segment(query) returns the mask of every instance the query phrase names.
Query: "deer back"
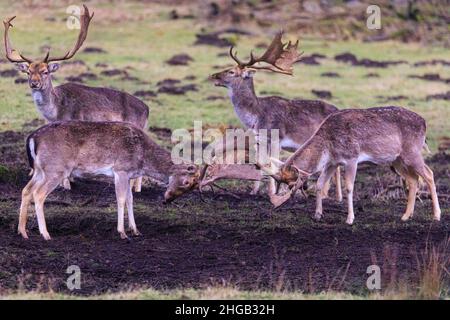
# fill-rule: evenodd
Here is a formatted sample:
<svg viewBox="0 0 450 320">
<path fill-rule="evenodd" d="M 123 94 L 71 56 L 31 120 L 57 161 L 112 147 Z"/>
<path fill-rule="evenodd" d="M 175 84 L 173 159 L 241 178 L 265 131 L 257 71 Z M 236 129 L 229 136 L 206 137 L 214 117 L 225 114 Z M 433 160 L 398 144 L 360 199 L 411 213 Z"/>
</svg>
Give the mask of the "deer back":
<svg viewBox="0 0 450 320">
<path fill-rule="evenodd" d="M 165 174 L 169 169 L 161 166 L 169 166 L 170 160 L 170 153 L 156 144 L 140 129 L 130 124 L 118 122 L 96 122 L 74 121 L 64 121 L 51 123 L 38 129 L 27 138 L 27 145 L 29 157 L 33 168 L 37 165 L 44 170 L 63 172 L 71 172 L 75 170 L 90 173 L 101 173 L 100 171 L 114 171 L 127 171 L 133 176 L 141 174 L 145 171 L 161 171 Z"/>
<path fill-rule="evenodd" d="M 287 165 L 294 163 L 301 164 L 304 170 L 312 170 L 313 168 L 306 165 L 307 159 L 314 159 L 309 165 L 322 159 L 324 155 L 335 164 L 344 164 L 348 161 L 355 159 L 359 162 L 368 161 L 380 164 L 389 164 L 398 157 L 406 157 L 418 154 L 425 144 L 426 125 L 425 120 L 417 114 L 402 107 L 377 107 L 366 109 L 348 109 L 331 114 L 322 124 L 313 136 L 287 161 Z"/>
<path fill-rule="evenodd" d="M 142 129 L 144 129 L 146 125 L 149 113 L 149 109 L 147 105 L 139 99 L 127 93 L 108 88 L 94 87 L 90 87 L 73 83 L 67 83 L 55 88 L 56 104 L 58 111 L 56 120 L 60 121 L 65 120 L 104 121 L 118 121 L 129 122 Z"/>
</svg>

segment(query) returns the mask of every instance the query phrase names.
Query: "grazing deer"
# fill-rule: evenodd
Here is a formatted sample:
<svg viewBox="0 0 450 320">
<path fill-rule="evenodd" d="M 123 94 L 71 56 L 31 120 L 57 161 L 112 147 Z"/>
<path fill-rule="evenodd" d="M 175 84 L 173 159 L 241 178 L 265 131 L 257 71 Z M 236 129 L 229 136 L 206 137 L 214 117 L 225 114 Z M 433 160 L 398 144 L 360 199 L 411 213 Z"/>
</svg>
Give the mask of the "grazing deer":
<svg viewBox="0 0 450 320">
<path fill-rule="evenodd" d="M 322 190 L 326 182 L 340 164 L 344 166 L 348 205 L 348 214 L 346 222 L 351 225 L 354 220 L 353 197 L 354 184 L 358 163 L 367 161 L 376 164 L 389 164 L 406 180 L 409 190 L 408 201 L 406 210 L 402 217 L 403 222 L 407 220 L 413 215 L 419 177 L 426 182 L 430 191 L 433 207 L 434 219 L 439 221 L 441 213 L 432 171 L 424 162 L 421 151 L 425 147 L 426 123 L 421 116 L 404 108 L 398 107 L 379 107 L 366 109 L 350 109 L 331 114 L 322 124 L 313 136 L 290 157 L 279 169 L 273 170 L 262 168 L 278 181 L 288 184 L 290 191 L 283 195 L 275 195 L 271 198 L 274 205 L 278 206 L 284 203 L 301 185 L 311 174 L 320 173 L 317 183 L 317 189 L 316 208 L 314 217 L 319 220 L 323 215 L 322 204 Z"/>
<path fill-rule="evenodd" d="M 100 121 L 118 121 L 129 122 L 142 129 L 146 129 L 149 113 L 149 109 L 147 105 L 137 98 L 127 93 L 107 88 L 91 87 L 73 83 L 67 83 L 54 87 L 50 75 L 59 69 L 59 64 L 50 62 L 70 60 L 80 48 L 86 39 L 90 22 L 94 14 L 90 15 L 88 8 L 84 5 L 84 12 L 80 19 L 80 29 L 77 42 L 73 48 L 64 55 L 51 58 L 49 51 L 43 59 L 30 59 L 11 47 L 8 33 L 15 15 L 4 22 L 4 42 L 6 53 L 6 57 L 10 62 L 15 63 L 19 70 L 28 75 L 28 82 L 31 89 L 34 102 L 40 114 L 49 122 L 67 120 Z M 141 177 L 136 180 L 135 191 L 141 191 Z M 70 186 L 66 181 L 63 185 Z"/>
<path fill-rule="evenodd" d="M 210 76 L 215 85 L 228 88 L 229 93 L 235 112 L 245 127 L 253 129 L 279 129 L 280 147 L 289 151 L 295 151 L 313 134 L 325 117 L 338 110 L 335 106 L 322 101 L 314 100 L 291 100 L 276 96 L 262 97 L 257 97 L 254 90 L 253 77 L 256 70 L 266 70 L 289 75 L 293 75 L 293 64 L 298 61 L 301 55 L 298 51 L 298 41 L 294 44 L 281 42 L 283 32 L 279 32 L 275 37 L 264 54 L 257 58 L 251 53 L 249 62 L 243 62 L 239 60 L 231 47 L 229 53 L 231 57 L 237 64 L 236 66 Z M 339 168 L 336 172 L 336 197 L 338 201 L 342 201 L 342 196 Z M 257 63 L 265 63 L 269 66 L 256 66 Z M 255 186 L 254 193 L 258 190 L 259 182 Z"/>
<path fill-rule="evenodd" d="M 18 232 L 27 239 L 26 225 L 28 208 L 32 199 L 34 200 L 39 230 L 44 239 L 49 240 L 50 236 L 47 230 L 44 215 L 44 203 L 48 195 L 60 184 L 71 176 L 80 177 L 87 175 L 104 175 L 114 178 L 115 188 L 118 210 L 118 222 L 117 229 L 122 239 L 127 237 L 124 227 L 124 207 L 127 206 L 129 226 L 134 235 L 140 235 L 134 219 L 133 208 L 133 197 L 129 180 L 145 175 L 169 185 L 164 197 L 166 202 L 170 201 L 184 193 L 197 187 L 201 172 L 197 166 L 185 164 L 173 164 L 170 152 L 158 145 L 141 130 L 131 124 L 120 122 L 63 121 L 48 124 L 33 132 L 27 139 L 27 152 L 30 165 L 33 169 L 33 176 L 22 192 Z"/>
</svg>

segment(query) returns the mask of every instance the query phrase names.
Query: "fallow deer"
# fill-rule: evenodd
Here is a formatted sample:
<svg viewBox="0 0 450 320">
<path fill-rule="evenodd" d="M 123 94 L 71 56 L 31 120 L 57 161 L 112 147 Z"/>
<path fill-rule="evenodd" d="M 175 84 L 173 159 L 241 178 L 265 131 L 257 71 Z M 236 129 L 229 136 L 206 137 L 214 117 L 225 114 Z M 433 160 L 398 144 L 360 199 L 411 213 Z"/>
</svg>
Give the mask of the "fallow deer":
<svg viewBox="0 0 450 320">
<path fill-rule="evenodd" d="M 295 44 L 282 42 L 283 31 L 276 35 L 266 51 L 257 59 L 251 52 L 249 62 L 239 60 L 231 47 L 229 53 L 231 57 L 238 65 L 215 74 L 209 76 L 216 86 L 226 87 L 237 115 L 246 128 L 259 129 L 279 129 L 280 147 L 293 152 L 298 148 L 313 134 L 325 117 L 338 110 L 335 106 L 325 102 L 316 100 L 290 100 L 278 96 L 258 97 L 255 93 L 253 81 L 253 76 L 256 70 L 265 70 L 289 75 L 293 75 L 293 64 L 299 60 L 301 55 L 298 51 L 298 40 Z M 342 196 L 339 168 L 336 172 L 336 199 L 342 202 Z M 257 63 L 264 63 L 269 66 L 256 66 Z M 258 182 L 253 190 L 258 191 Z"/>
<path fill-rule="evenodd" d="M 44 215 L 44 203 L 47 197 L 60 183 L 72 176 L 79 177 L 87 175 L 106 175 L 114 179 L 118 211 L 118 222 L 117 229 L 122 239 L 127 237 L 124 227 L 124 207 L 127 206 L 129 226 L 134 235 L 140 235 L 134 219 L 133 206 L 133 197 L 129 180 L 144 175 L 168 184 L 164 197 L 166 202 L 170 201 L 184 193 L 197 187 L 200 179 L 200 171 L 197 166 L 188 164 L 173 164 L 170 152 L 158 145 L 141 130 L 131 124 L 120 122 L 63 121 L 50 123 L 38 129 L 29 136 L 26 143 L 28 158 L 33 171 L 33 176 L 22 192 L 18 231 L 23 238 L 27 238 L 26 224 L 28 208 L 32 199 L 34 200 L 39 230 L 44 239 L 49 240 L 50 236 L 47 230 Z"/>
<path fill-rule="evenodd" d="M 80 48 L 87 37 L 89 25 L 95 13 L 90 14 L 88 8 L 84 5 L 84 12 L 80 19 L 80 29 L 76 45 L 64 55 L 51 57 L 49 50 L 43 59 L 33 59 L 26 57 L 11 47 L 8 31 L 12 25 L 11 23 L 15 16 L 4 21 L 4 42 L 6 53 L 6 57 L 10 62 L 15 63 L 19 70 L 27 74 L 29 84 L 34 102 L 40 114 L 49 122 L 67 120 L 100 121 L 118 121 L 129 122 L 142 129 L 146 129 L 149 113 L 149 108 L 145 103 L 130 94 L 108 88 L 98 87 L 91 87 L 75 83 L 67 83 L 54 87 L 52 83 L 51 74 L 58 70 L 59 64 L 50 62 L 70 60 Z M 135 191 L 141 191 L 141 178 L 138 178 L 135 185 Z M 64 185 L 71 186 L 65 181 Z"/>
<path fill-rule="evenodd" d="M 385 164 L 390 165 L 405 179 L 409 189 L 408 200 L 406 210 L 402 217 L 403 222 L 407 220 L 413 215 L 419 177 L 425 181 L 429 189 L 433 206 L 434 219 L 439 221 L 441 214 L 432 170 L 425 164 L 420 150 L 425 149 L 426 122 L 421 116 L 404 108 L 398 107 L 379 107 L 366 109 L 348 109 L 334 113 L 327 117 L 312 137 L 291 156 L 277 170 L 270 170 L 262 168 L 278 181 L 285 183 L 289 186 L 290 191 L 283 195 L 275 195 L 271 198 L 274 205 L 278 206 L 285 202 L 311 174 L 320 173 L 317 183 L 317 195 L 316 202 L 315 219 L 320 219 L 323 213 L 322 204 L 322 190 L 326 182 L 340 164 L 345 168 L 345 184 L 347 192 L 348 210 L 347 223 L 352 224 L 354 220 L 353 197 L 354 184 L 358 163 L 367 161 L 379 165 Z"/>
</svg>

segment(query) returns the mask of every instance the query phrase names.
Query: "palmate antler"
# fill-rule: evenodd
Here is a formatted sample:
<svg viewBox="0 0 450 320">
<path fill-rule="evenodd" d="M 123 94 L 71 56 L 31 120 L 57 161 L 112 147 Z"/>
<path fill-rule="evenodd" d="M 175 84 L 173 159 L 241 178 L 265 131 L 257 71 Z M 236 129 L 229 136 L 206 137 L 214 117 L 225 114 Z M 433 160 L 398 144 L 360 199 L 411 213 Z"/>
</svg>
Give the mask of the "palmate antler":
<svg viewBox="0 0 450 320">
<path fill-rule="evenodd" d="M 303 53 L 298 52 L 298 47 L 299 41 L 297 40 L 295 44 L 292 44 L 290 40 L 288 43 L 282 43 L 283 30 L 276 35 L 267 49 L 262 56 L 255 58 L 252 52 L 250 54 L 250 60 L 247 62 L 243 62 L 237 58 L 236 53 L 233 54 L 233 47 L 230 48 L 230 57 L 236 62 L 240 68 L 249 67 L 256 69 L 261 69 L 291 75 L 293 74 L 293 64 L 300 60 L 300 58 Z M 260 62 L 269 64 L 271 66 L 254 66 L 255 64 Z"/>
<path fill-rule="evenodd" d="M 81 47 L 87 36 L 89 26 L 90 22 L 94 15 L 94 13 L 90 14 L 88 9 L 86 5 L 83 5 L 84 9 L 83 15 L 81 15 L 80 20 L 80 25 L 81 23 L 79 35 L 76 43 L 74 47 L 70 50 L 63 56 L 57 57 L 49 57 L 49 50 L 47 53 L 46 57 L 44 58 L 44 62 L 61 61 L 71 59 L 79 49 Z"/>
<path fill-rule="evenodd" d="M 82 45 L 85 40 L 87 36 L 89 24 L 95 13 L 90 14 L 88 9 L 86 5 L 83 5 L 84 9 L 84 13 L 80 18 L 80 22 L 81 24 L 78 39 L 74 47 L 70 50 L 63 56 L 57 57 L 50 57 L 49 50 L 46 55 L 42 61 L 48 63 L 47 62 L 68 60 L 68 59 L 72 58 Z M 9 38 L 9 28 L 13 26 L 10 22 L 17 16 L 14 16 L 3 22 L 5 30 L 4 33 L 4 44 L 6 53 L 6 57 L 10 62 L 17 63 L 24 63 L 22 62 L 32 63 L 33 59 L 28 58 L 24 56 L 16 50 L 12 48 Z"/>
<path fill-rule="evenodd" d="M 4 28 L 5 28 L 4 35 L 4 44 L 6 53 L 6 57 L 10 62 L 17 63 L 21 63 L 25 62 L 30 63 L 33 61 L 31 59 L 27 58 L 21 54 L 17 51 L 11 48 L 11 44 L 9 40 L 8 31 L 9 33 L 9 28 L 13 26 L 10 22 L 16 18 L 16 16 L 14 16 L 4 21 L 3 20 Z"/>
</svg>

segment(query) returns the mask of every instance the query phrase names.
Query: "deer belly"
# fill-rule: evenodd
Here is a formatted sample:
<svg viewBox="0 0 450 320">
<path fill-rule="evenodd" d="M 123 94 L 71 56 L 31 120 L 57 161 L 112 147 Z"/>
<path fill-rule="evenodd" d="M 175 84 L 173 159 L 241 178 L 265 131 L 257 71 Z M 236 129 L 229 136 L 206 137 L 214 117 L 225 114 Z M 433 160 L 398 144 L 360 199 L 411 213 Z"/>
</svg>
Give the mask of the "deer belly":
<svg viewBox="0 0 450 320">
<path fill-rule="evenodd" d="M 297 143 L 288 137 L 286 137 L 282 139 L 280 143 L 280 147 L 284 149 L 292 149 L 297 150 L 300 146 L 301 145 Z"/>
<path fill-rule="evenodd" d="M 365 162 L 369 162 L 380 165 L 385 164 L 389 164 L 393 162 L 396 159 L 398 155 L 384 154 L 380 154 L 376 155 L 364 153 L 360 153 L 358 157 L 358 163 Z"/>
<path fill-rule="evenodd" d="M 112 167 L 113 166 L 106 166 L 104 167 L 91 167 L 77 168 L 72 171 L 71 176 L 77 177 L 80 178 L 92 176 L 101 176 L 114 177 L 114 173 Z"/>
</svg>

